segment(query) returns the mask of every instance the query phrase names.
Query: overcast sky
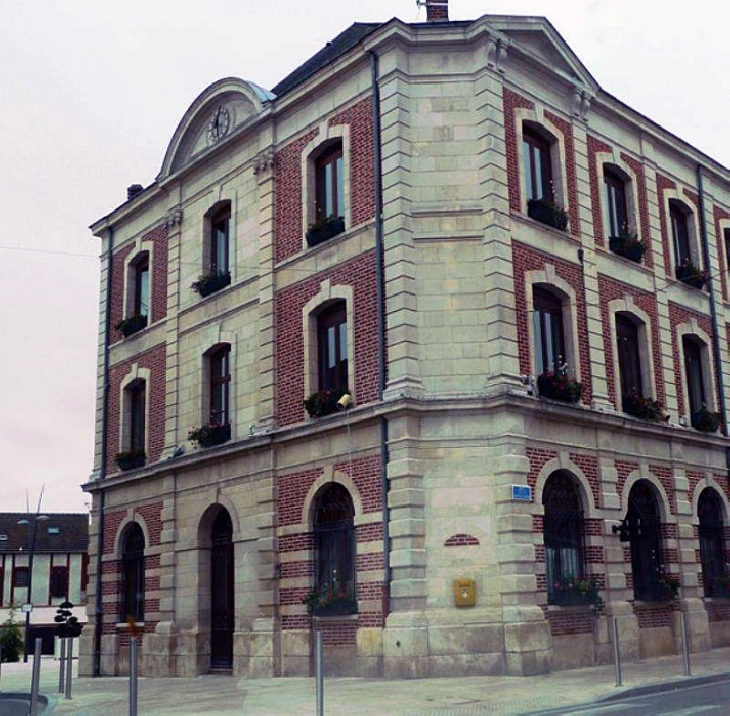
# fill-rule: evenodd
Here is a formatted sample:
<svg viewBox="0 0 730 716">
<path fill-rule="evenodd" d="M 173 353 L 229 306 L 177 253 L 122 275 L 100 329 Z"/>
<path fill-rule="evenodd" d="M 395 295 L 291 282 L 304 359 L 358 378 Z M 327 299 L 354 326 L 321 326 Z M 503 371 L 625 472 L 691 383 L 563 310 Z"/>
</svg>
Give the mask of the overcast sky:
<svg viewBox="0 0 730 716">
<path fill-rule="evenodd" d="M 117 2 L 0 0 L 0 292 L 2 349 L 0 353 L 0 511 L 24 510 L 26 487 L 33 501 L 45 482 L 45 511 L 82 510 L 88 498 L 80 488 L 92 469 L 99 260 L 99 244 L 86 227 L 124 201 L 127 185 L 151 183 L 158 172 L 169 140 L 186 109 L 203 89 L 220 77 L 239 76 L 269 88 L 354 21 L 384 21 L 396 16 L 407 22 L 425 21 L 425 11 L 416 9 L 415 0 L 317 1 L 274 0 L 138 1 Z M 487 13 L 546 15 L 605 90 L 728 166 L 730 162 L 727 125 L 730 117 L 729 47 L 730 3 L 714 0 L 696 0 L 679 11 L 659 0 L 505 1 L 451 0 L 450 19 L 473 19 Z"/>
</svg>

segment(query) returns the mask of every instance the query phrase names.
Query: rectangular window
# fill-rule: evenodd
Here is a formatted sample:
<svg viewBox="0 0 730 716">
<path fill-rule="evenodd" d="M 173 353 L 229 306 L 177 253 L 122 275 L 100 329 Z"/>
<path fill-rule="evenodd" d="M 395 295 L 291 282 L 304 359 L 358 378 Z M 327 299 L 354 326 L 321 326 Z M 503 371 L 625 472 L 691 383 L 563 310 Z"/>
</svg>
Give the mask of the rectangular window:
<svg viewBox="0 0 730 716">
<path fill-rule="evenodd" d="M 533 328 L 535 344 L 535 356 L 537 375 L 557 370 L 565 360 L 565 349 L 562 312 L 562 301 L 549 291 L 536 286 L 533 290 Z"/>
<path fill-rule="evenodd" d="M 146 257 L 138 262 L 135 269 L 135 286 L 134 315 L 148 316 L 149 310 L 149 262 Z"/>
<path fill-rule="evenodd" d="M 130 409 L 130 451 L 144 450 L 145 446 L 145 439 L 146 387 L 144 381 L 138 381 L 129 389 Z"/>
<path fill-rule="evenodd" d="M 14 587 L 19 588 L 23 588 L 28 587 L 29 579 L 29 571 L 28 567 L 15 567 L 13 573 L 13 583 Z"/>
<path fill-rule="evenodd" d="M 628 223 L 626 203 L 625 184 L 619 175 L 607 169 L 604 172 L 604 182 L 606 201 L 609 235 L 611 237 L 619 237 L 625 235 L 628 231 Z"/>
<path fill-rule="evenodd" d="M 50 576 L 50 589 L 49 593 L 50 599 L 64 598 L 64 599 L 68 597 L 69 578 L 68 569 L 66 566 L 56 566 L 51 567 Z"/>
<path fill-rule="evenodd" d="M 670 201 L 670 219 L 675 252 L 675 258 L 677 266 L 687 263 L 691 261 L 691 255 L 689 238 L 688 221 L 687 217 L 681 209 Z"/>
<path fill-rule="evenodd" d="M 210 422 L 221 425 L 227 424 L 230 420 L 229 413 L 230 364 L 230 347 L 226 346 L 212 353 L 209 358 L 210 374 Z"/>
<path fill-rule="evenodd" d="M 348 387 L 348 356 L 346 306 L 345 302 L 339 302 L 321 313 L 318 318 L 318 342 L 319 348 L 320 390 L 330 390 Z"/>
<path fill-rule="evenodd" d="M 223 274 L 229 272 L 229 242 L 230 208 L 217 215 L 211 221 L 211 236 L 210 267 L 211 273 Z"/>
<path fill-rule="evenodd" d="M 640 364 L 640 357 L 637 325 L 630 318 L 620 315 L 616 315 L 616 322 L 618 358 L 622 397 L 626 397 L 631 392 L 643 398 Z"/>
<path fill-rule="evenodd" d="M 525 180 L 526 196 L 527 201 L 541 199 L 553 202 L 552 178 L 550 152 L 550 143 L 535 132 L 523 128 L 523 168 Z"/>
<path fill-rule="evenodd" d="M 695 414 L 700 411 L 706 402 L 700 347 L 696 341 L 689 337 L 685 336 L 682 340 L 686 377 L 690 411 Z"/>
<path fill-rule="evenodd" d="M 331 217 L 343 217 L 345 213 L 344 186 L 344 167 L 342 146 L 339 142 L 327 150 L 317 159 L 315 168 L 316 176 L 316 219 L 320 220 Z"/>
</svg>

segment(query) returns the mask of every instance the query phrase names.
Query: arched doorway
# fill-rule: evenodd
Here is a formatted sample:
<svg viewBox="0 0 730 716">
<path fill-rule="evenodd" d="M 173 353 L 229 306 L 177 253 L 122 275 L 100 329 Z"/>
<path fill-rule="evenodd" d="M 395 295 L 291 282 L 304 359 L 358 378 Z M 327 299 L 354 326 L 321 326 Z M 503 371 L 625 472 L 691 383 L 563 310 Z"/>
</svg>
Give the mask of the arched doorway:
<svg viewBox="0 0 730 716">
<path fill-rule="evenodd" d="M 355 514 L 352 499 L 346 488 L 338 483 L 332 482 L 321 488 L 315 500 L 315 508 L 313 518 L 313 531 L 315 551 L 315 576 L 313 613 L 319 616 L 328 616 L 353 614 L 357 612 L 356 565 L 356 543 L 354 521 Z"/>
<path fill-rule="evenodd" d="M 580 492 L 577 481 L 566 471 L 556 471 L 549 476 L 543 490 L 543 502 L 544 508 L 543 529 L 546 563 L 546 579 L 549 604 L 568 604 L 573 596 L 569 587 L 571 582 L 585 575 L 584 517 Z"/>
<path fill-rule="evenodd" d="M 211 530 L 210 577 L 210 627 L 211 649 L 210 669 L 232 670 L 233 662 L 234 600 L 234 554 L 232 536 L 233 531 L 231 518 L 225 508 L 221 508 L 213 522 Z"/>
<path fill-rule="evenodd" d="M 724 579 L 725 575 L 725 542 L 722 499 L 715 489 L 708 487 L 702 491 L 698 503 L 700 553 L 704 586 L 705 597 L 724 597 L 728 595 L 728 590 Z"/>
<path fill-rule="evenodd" d="M 639 480 L 632 486 L 629 496 L 629 503 L 626 517 L 630 546 L 635 599 L 642 601 L 659 601 L 662 597 L 660 579 L 664 571 L 662 553 L 661 530 L 661 519 L 659 507 L 654 488 L 648 480 Z"/>
</svg>

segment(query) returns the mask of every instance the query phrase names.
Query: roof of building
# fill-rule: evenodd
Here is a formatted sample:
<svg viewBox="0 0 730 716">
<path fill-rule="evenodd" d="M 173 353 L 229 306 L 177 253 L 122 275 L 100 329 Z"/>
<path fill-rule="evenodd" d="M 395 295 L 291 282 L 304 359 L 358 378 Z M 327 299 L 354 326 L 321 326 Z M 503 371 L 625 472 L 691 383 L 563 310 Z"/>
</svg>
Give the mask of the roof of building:
<svg viewBox="0 0 730 716">
<path fill-rule="evenodd" d="M 278 98 L 290 91 L 321 69 L 356 46 L 360 41 L 376 29 L 381 26 L 381 23 L 354 23 L 329 42 L 324 47 L 284 78 L 272 89 L 272 93 Z"/>
<path fill-rule="evenodd" d="M 89 535 L 88 537 L 89 525 L 88 515 L 84 513 L 48 513 L 46 519 L 37 521 L 35 553 L 84 553 L 88 551 Z M 32 527 L 37 515 L 24 513 L 0 513 L 0 553 L 14 553 L 28 551 L 32 537 Z M 28 520 L 28 524 L 17 524 L 22 520 Z"/>
</svg>

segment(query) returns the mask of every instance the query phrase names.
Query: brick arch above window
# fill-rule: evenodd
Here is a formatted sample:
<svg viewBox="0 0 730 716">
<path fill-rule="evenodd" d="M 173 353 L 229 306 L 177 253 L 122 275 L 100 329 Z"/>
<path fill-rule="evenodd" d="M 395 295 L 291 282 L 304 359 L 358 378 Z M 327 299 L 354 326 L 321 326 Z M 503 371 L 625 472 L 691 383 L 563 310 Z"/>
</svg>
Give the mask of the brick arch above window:
<svg viewBox="0 0 730 716">
<path fill-rule="evenodd" d="M 661 522 L 665 523 L 669 522 L 674 523 L 677 519 L 672 516 L 676 509 L 673 498 L 671 500 L 660 479 L 649 471 L 642 468 L 630 473 L 621 487 L 620 495 L 622 516 L 628 512 L 629 506 L 629 499 L 632 487 L 638 482 L 643 481 L 650 483 L 655 494 L 660 515 Z"/>
<path fill-rule="evenodd" d="M 545 485 L 551 476 L 558 472 L 568 473 L 575 481 L 579 490 L 583 509 L 587 518 L 598 517 L 597 510 L 598 497 L 594 487 L 583 470 L 566 454 L 561 453 L 555 458 L 549 460 L 543 464 L 536 478 L 533 499 L 541 514 L 544 512 L 543 501 L 543 496 Z"/>
<path fill-rule="evenodd" d="M 140 513 L 130 508 L 127 513 L 118 526 L 115 534 L 113 552 L 121 560 L 124 544 L 124 540 L 129 530 L 135 525 L 139 527 L 144 537 L 145 553 L 151 547 L 150 535 L 150 531 L 146 521 Z"/>
<path fill-rule="evenodd" d="M 723 520 L 726 524 L 730 519 L 730 501 L 726 490 L 721 487 L 717 480 L 713 477 L 705 477 L 697 483 L 691 495 L 692 513 L 690 521 L 693 525 L 699 524 L 699 512 L 698 508 L 700 496 L 705 489 L 713 489 L 718 493 L 722 506 L 722 513 Z"/>
<path fill-rule="evenodd" d="M 317 498 L 322 488 L 328 484 L 337 483 L 346 489 L 353 503 L 355 522 L 364 514 L 362 497 L 353 479 L 343 471 L 334 469 L 331 465 L 324 467 L 322 473 L 313 481 L 308 490 L 302 505 L 302 520 L 300 524 L 309 530 L 314 520 L 314 514 L 317 504 Z"/>
</svg>

